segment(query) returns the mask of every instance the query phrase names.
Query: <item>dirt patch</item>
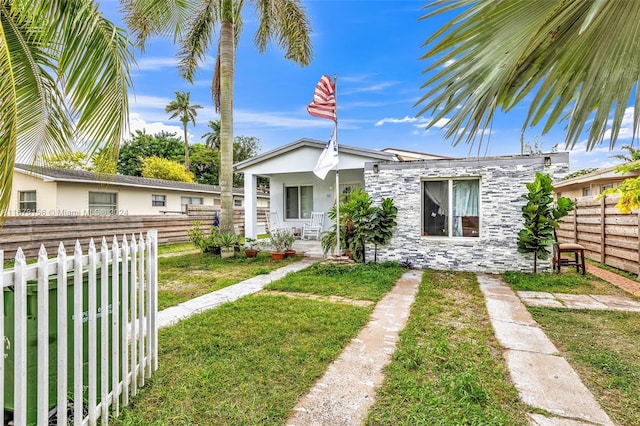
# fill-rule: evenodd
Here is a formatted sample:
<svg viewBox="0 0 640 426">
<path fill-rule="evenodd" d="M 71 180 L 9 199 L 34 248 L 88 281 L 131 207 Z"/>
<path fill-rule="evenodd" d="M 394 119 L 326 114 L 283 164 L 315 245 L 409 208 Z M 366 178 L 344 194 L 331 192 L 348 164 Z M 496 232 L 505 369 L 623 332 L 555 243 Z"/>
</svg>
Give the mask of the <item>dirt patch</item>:
<svg viewBox="0 0 640 426">
<path fill-rule="evenodd" d="M 301 298 L 338 303 L 343 303 L 356 306 L 363 307 L 370 306 L 375 303 L 371 301 L 361 300 L 356 300 L 342 297 L 338 296 L 325 296 L 306 293 L 285 292 L 279 291 L 268 290 L 264 290 L 259 293 L 265 295 L 279 295 L 294 298 Z"/>
</svg>

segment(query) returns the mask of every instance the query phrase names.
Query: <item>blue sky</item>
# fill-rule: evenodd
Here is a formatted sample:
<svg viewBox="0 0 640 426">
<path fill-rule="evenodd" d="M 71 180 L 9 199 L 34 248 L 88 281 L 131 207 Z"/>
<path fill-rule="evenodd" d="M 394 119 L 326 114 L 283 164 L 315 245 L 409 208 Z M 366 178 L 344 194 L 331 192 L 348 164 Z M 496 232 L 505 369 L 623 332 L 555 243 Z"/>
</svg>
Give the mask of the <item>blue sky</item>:
<svg viewBox="0 0 640 426">
<path fill-rule="evenodd" d="M 271 44 L 264 54 L 259 54 L 252 41 L 257 24 L 251 3 L 245 1 L 244 28 L 237 51 L 234 102 L 234 135 L 258 137 L 263 152 L 302 138 L 328 140 L 332 124 L 330 120 L 313 117 L 306 112 L 306 106 L 311 100 L 315 86 L 322 74 L 337 75 L 338 143 L 376 149 L 391 147 L 458 157 L 519 154 L 521 126 L 527 105 L 522 103 L 507 114 L 497 114 L 493 124 L 488 147 L 484 141 L 481 149 L 464 144 L 454 147 L 439 128 L 424 130 L 430 116 L 415 117 L 420 108 L 413 105 L 427 90 L 419 88 L 427 78 L 421 73 L 429 64 L 420 58 L 427 50 L 422 45 L 429 35 L 443 23 L 442 18 L 420 21 L 425 0 L 303 0 L 312 27 L 313 61 L 305 68 L 284 59 L 283 52 Z M 189 143 L 202 143 L 201 135 L 208 131 L 207 121 L 219 119 L 212 106 L 210 88 L 215 49 L 199 71 L 193 85 L 181 79 L 176 69 L 175 48 L 170 40 L 154 39 L 147 45 L 144 53 L 136 52 L 137 66 L 132 69 L 134 86 L 130 99 L 131 130 L 144 129 L 149 133 L 167 130 L 183 134 L 178 120 L 170 120 L 163 108 L 175 97 L 174 91 L 190 91 L 192 102 L 205 107 L 198 111 L 196 127 L 189 126 Z M 571 151 L 571 169 L 608 166 L 618 163 L 609 157 L 619 151 L 609 152 L 607 140 L 604 145 L 586 153 L 583 141 Z M 550 150 L 557 142 L 563 151 L 564 141 L 563 125 L 559 125 L 544 137 L 538 129 L 527 129 L 524 139 L 532 144 L 537 139 L 544 150 Z M 107 17 L 121 24 L 117 0 L 107 0 L 100 5 Z M 616 148 L 631 143 L 631 108 Z"/>
</svg>

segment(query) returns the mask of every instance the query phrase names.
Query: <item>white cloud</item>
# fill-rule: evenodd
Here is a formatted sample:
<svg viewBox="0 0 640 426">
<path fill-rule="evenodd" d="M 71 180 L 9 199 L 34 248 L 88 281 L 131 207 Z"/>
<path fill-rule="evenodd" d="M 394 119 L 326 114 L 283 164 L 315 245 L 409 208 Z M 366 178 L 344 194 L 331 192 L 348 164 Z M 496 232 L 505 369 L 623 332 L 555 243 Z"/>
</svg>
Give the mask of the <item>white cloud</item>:
<svg viewBox="0 0 640 426">
<path fill-rule="evenodd" d="M 386 118 L 379 120 L 375 123 L 375 126 L 381 126 L 387 123 L 399 124 L 400 123 L 415 123 L 419 121 L 423 121 L 424 123 L 424 119 L 422 118 L 413 117 L 405 116 L 406 117 L 400 119 L 396 118 Z"/>
<path fill-rule="evenodd" d="M 156 71 L 161 70 L 167 68 L 175 68 L 178 62 L 176 57 L 172 56 L 173 57 L 144 57 L 136 61 L 137 63 L 137 70 L 142 71 Z"/>
<path fill-rule="evenodd" d="M 182 126 L 171 125 L 167 125 L 162 122 L 158 121 L 149 122 L 142 118 L 140 114 L 136 113 L 130 113 L 129 128 L 130 132 L 133 133 L 137 130 L 144 131 L 148 134 L 152 135 L 164 131 L 174 133 L 176 133 L 176 136 L 181 138 L 183 131 Z M 188 134 L 189 139 L 192 140 L 192 135 Z"/>
</svg>

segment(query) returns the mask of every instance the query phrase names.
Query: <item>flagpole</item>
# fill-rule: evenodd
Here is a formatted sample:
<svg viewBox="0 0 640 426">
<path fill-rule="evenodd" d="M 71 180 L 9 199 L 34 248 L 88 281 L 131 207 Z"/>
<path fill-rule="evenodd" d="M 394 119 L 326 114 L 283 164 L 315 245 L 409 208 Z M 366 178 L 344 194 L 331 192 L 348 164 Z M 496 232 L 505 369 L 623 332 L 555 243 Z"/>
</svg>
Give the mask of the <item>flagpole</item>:
<svg viewBox="0 0 640 426">
<path fill-rule="evenodd" d="M 339 175 L 339 166 L 337 163 L 336 168 L 336 220 L 337 250 L 338 256 L 341 256 L 341 252 L 340 235 L 341 231 L 340 226 L 340 206 Z M 337 76 L 338 75 L 334 74 L 334 94 L 336 101 L 336 110 L 335 131 L 336 149 L 338 149 L 338 132 L 337 99 Z"/>
</svg>

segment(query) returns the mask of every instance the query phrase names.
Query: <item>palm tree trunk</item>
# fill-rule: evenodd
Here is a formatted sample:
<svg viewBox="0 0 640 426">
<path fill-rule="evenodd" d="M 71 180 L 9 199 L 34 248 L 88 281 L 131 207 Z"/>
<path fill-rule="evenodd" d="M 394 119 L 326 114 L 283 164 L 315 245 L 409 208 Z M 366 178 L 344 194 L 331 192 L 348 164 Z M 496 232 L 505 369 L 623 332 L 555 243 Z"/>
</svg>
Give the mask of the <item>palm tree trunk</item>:
<svg viewBox="0 0 640 426">
<path fill-rule="evenodd" d="M 187 136 L 187 126 L 185 123 L 184 128 L 184 134 L 185 154 L 185 169 L 188 173 L 190 168 L 189 151 L 189 146 Z"/>
<path fill-rule="evenodd" d="M 222 232 L 233 232 L 233 158 L 233 107 L 234 59 L 234 25 L 231 20 L 222 20 L 220 36 L 220 97 L 221 101 L 220 110 L 221 118 L 220 141 L 220 168 L 219 181 L 221 189 L 221 216 L 220 227 Z"/>
</svg>

